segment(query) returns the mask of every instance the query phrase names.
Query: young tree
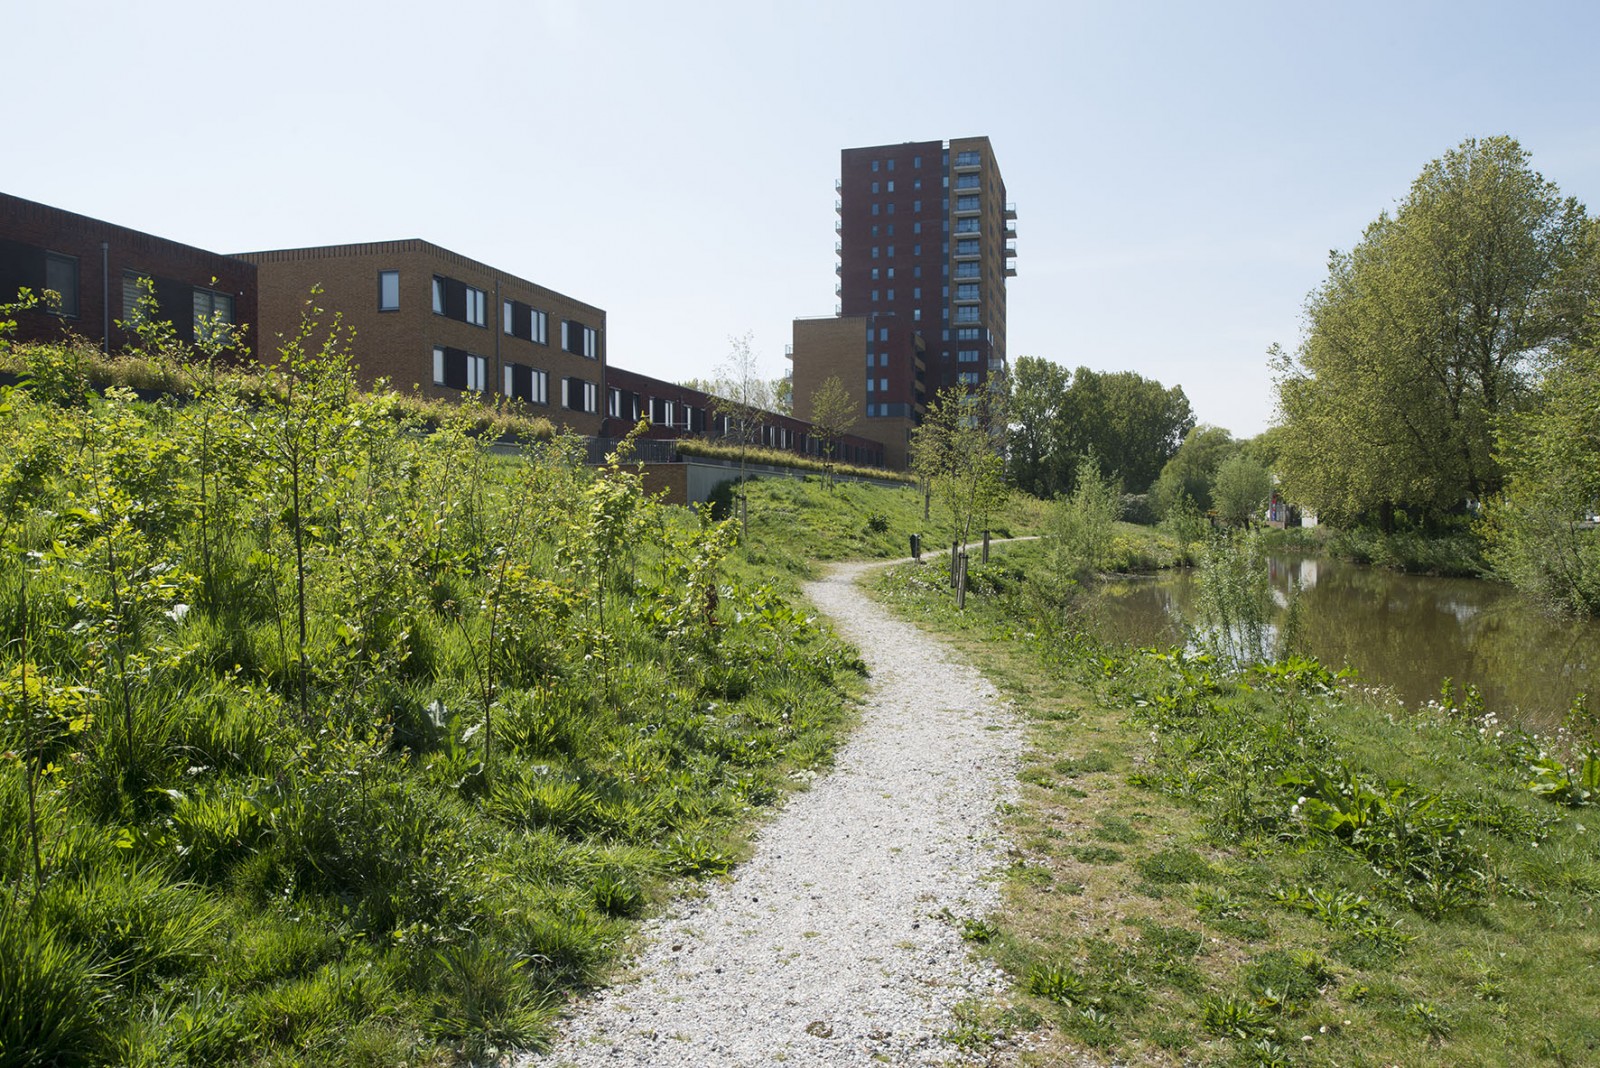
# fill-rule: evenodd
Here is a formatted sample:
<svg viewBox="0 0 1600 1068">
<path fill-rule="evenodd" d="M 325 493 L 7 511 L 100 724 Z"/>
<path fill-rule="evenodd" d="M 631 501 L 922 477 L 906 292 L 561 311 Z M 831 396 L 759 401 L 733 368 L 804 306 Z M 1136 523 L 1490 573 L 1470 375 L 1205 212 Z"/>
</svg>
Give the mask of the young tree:
<svg viewBox="0 0 1600 1068">
<path fill-rule="evenodd" d="M 752 347 L 752 336 L 748 333 L 729 338 L 729 353 L 719 365 L 711 390 L 713 411 L 727 421 L 726 436 L 737 444 L 739 457 L 739 488 L 742 538 L 747 535 L 746 463 L 749 448 L 759 439 L 765 416 L 773 407 L 772 382 L 761 375 L 759 363 Z"/>
<path fill-rule="evenodd" d="M 1224 461 L 1240 448 L 1226 429 L 1202 424 L 1190 430 L 1178 450 L 1162 469 L 1153 489 L 1157 509 L 1163 516 L 1182 499 L 1187 499 L 1202 513 L 1213 507 L 1212 489 L 1216 473 Z"/>
<path fill-rule="evenodd" d="M 1382 213 L 1351 252 L 1331 255 L 1327 281 L 1307 299 L 1308 335 L 1294 359 L 1276 351 L 1278 400 L 1283 423 L 1280 470 L 1288 495 L 1327 516 L 1348 517 L 1407 504 L 1437 512 L 1499 492 L 1503 474 L 1492 453 L 1495 420 L 1519 409 L 1527 399 L 1534 356 L 1575 334 L 1574 309 L 1583 303 L 1562 292 L 1584 236 L 1584 208 L 1530 168 L 1528 154 L 1508 136 L 1466 141 L 1427 165 L 1393 215 Z"/>
<path fill-rule="evenodd" d="M 969 392 L 959 387 L 949 387 L 940 391 L 912 438 L 912 468 L 943 502 L 950 515 L 953 540 L 965 545 L 970 539 L 975 521 L 986 517 L 1005 496 L 1004 461 L 999 448 L 1004 420 L 996 394 L 985 390 Z"/>
<path fill-rule="evenodd" d="M 829 486 L 833 484 L 834 455 L 840 439 L 855 425 L 857 417 L 856 405 L 838 376 L 828 376 L 812 395 L 811 402 L 812 416 L 811 421 L 821 445 L 827 470 Z"/>
</svg>

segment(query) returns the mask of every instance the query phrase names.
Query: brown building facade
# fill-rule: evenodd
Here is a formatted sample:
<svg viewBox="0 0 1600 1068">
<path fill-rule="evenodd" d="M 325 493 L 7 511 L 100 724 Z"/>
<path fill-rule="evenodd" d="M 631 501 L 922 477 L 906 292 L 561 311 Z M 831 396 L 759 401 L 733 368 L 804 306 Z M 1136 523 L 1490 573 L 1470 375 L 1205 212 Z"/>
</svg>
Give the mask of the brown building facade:
<svg viewBox="0 0 1600 1068">
<path fill-rule="evenodd" d="M 1006 279 L 1014 275 L 1016 209 L 1010 203 L 987 137 L 843 149 L 837 189 L 838 315 L 843 325 L 836 332 L 813 320 L 796 320 L 793 351 L 797 413 L 809 414 L 809 397 L 824 378 L 836 373 L 864 414 L 859 433 L 883 441 L 892 466 L 903 466 L 910 435 L 940 388 L 996 388 L 1006 369 Z"/>
<path fill-rule="evenodd" d="M 239 256 L 257 266 L 262 337 L 268 348 L 297 330 L 314 285 L 322 290 L 316 301 L 329 315 L 337 312 L 354 335 L 351 344 L 363 386 L 385 377 L 397 389 L 449 397 L 469 393 L 518 398 L 555 423 L 585 435 L 598 435 L 605 415 L 604 400 L 606 315 L 601 309 L 419 239 L 244 253 Z"/>
<path fill-rule="evenodd" d="M 256 270 L 253 264 L 0 192 L 0 305 L 14 302 L 21 287 L 39 295 L 48 290 L 59 294 L 60 304 L 53 312 L 35 311 L 18 316 L 18 340 L 56 340 L 70 332 L 117 351 L 135 338 L 118 323 L 135 321 L 141 292 L 152 290 L 159 318 L 171 321 L 180 340 L 193 343 L 217 322 L 242 328 L 244 345 L 253 347 L 252 327 L 256 320 Z"/>
</svg>

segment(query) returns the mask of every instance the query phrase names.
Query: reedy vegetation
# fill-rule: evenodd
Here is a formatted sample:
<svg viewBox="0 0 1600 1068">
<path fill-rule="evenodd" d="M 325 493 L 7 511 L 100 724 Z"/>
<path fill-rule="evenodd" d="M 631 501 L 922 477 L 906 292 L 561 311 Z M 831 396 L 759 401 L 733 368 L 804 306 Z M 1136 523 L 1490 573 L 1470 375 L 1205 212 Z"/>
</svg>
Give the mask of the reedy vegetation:
<svg viewBox="0 0 1600 1068">
<path fill-rule="evenodd" d="M 427 434 L 386 394 L 357 394 L 337 336 L 308 319 L 279 362 L 240 376 L 195 353 L 189 398 L 145 404 L 126 389 L 88 390 L 71 346 L 19 346 L 14 357 L 46 372 L 0 394 L 0 500 L 5 501 L 0 607 L 0 1064 L 425 1063 L 541 1039 L 563 993 L 597 978 L 666 880 L 724 872 L 735 859 L 738 826 L 829 753 L 859 662 L 772 587 L 731 566 L 732 530 L 650 500 L 621 455 L 599 471 L 582 467 L 573 441 L 557 438 L 500 456 L 475 431 L 481 415 L 468 404 Z"/>
</svg>

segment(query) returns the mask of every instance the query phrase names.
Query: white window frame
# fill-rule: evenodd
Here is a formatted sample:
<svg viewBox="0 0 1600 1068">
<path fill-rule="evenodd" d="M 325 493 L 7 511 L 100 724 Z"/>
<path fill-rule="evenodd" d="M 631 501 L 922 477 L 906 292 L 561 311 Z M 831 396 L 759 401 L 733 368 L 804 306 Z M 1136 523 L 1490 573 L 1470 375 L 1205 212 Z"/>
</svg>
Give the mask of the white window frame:
<svg viewBox="0 0 1600 1068">
<path fill-rule="evenodd" d="M 466 297 L 466 320 L 469 324 L 481 327 L 486 326 L 486 292 L 469 285 L 465 287 Z"/>
</svg>

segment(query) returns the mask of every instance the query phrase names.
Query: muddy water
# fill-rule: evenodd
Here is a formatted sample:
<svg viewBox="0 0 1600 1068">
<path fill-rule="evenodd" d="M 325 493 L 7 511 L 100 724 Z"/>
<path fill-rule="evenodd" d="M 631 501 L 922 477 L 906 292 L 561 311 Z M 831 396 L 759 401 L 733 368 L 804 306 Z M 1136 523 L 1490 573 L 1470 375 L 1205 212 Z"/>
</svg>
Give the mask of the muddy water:
<svg viewBox="0 0 1600 1068">
<path fill-rule="evenodd" d="M 1443 678 L 1479 686 L 1488 707 L 1508 720 L 1537 728 L 1558 724 L 1578 692 L 1591 694 L 1590 708 L 1600 702 L 1600 623 L 1553 619 L 1505 585 L 1478 580 L 1410 576 L 1316 557 L 1276 556 L 1268 562 L 1281 605 L 1295 583 L 1300 587 L 1300 646 L 1328 664 L 1353 666 L 1364 681 L 1389 687 L 1410 704 L 1437 697 Z M 1113 581 L 1101 588 L 1090 611 L 1109 636 L 1143 645 L 1183 643 L 1193 603 L 1193 577 L 1187 572 L 1167 572 L 1154 577 Z"/>
</svg>

